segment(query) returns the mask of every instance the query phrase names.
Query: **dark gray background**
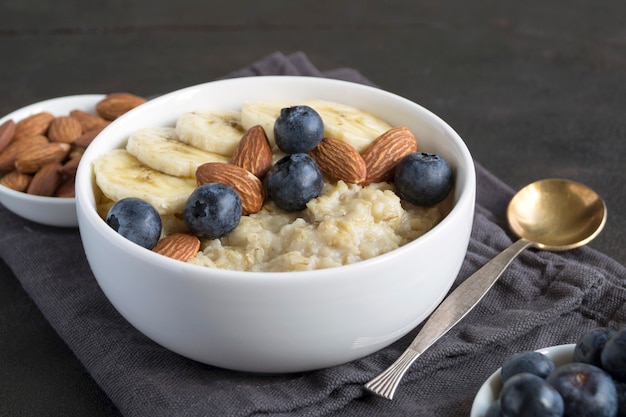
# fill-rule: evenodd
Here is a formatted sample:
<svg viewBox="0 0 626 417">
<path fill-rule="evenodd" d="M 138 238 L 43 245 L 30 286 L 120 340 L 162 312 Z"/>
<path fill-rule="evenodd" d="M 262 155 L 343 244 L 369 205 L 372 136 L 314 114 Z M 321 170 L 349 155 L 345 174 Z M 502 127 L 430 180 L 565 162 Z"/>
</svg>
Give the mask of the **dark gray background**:
<svg viewBox="0 0 626 417">
<path fill-rule="evenodd" d="M 326 1 L 246 1 L 212 2 L 151 0 L 98 2 L 70 1 L 7 0 L 0 7 L 0 115 L 42 99 L 73 94 L 127 91 L 148 96 L 215 79 L 278 50 L 286 54 L 302 50 L 320 70 L 354 67 L 379 86 L 420 103 L 445 119 L 465 140 L 476 160 L 515 189 L 543 177 L 564 177 L 580 181 L 598 190 L 606 201 L 610 212 L 605 231 L 590 245 L 626 265 L 626 250 L 624 243 L 626 192 L 623 159 L 626 153 L 626 2 L 566 0 L 520 2 L 489 0 Z M 0 416 L 119 415 L 43 317 L 9 270 L 3 264 L 0 270 Z"/>
</svg>

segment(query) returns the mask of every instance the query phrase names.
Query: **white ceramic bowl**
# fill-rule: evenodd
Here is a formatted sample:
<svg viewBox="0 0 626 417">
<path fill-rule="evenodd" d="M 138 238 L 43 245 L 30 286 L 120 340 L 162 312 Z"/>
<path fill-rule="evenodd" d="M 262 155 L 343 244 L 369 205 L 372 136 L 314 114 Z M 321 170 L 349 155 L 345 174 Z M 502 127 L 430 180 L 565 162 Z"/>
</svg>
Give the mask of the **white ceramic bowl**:
<svg viewBox="0 0 626 417">
<path fill-rule="evenodd" d="M 410 101 L 385 91 L 357 84 L 320 78 L 279 76 L 242 78 L 208 83 L 187 88 L 159 97 L 122 116 L 103 131 L 85 153 L 78 171 L 76 190 L 79 226 L 87 258 L 102 290 L 118 311 L 136 328 L 161 345 L 188 358 L 220 367 L 251 372 L 276 373 L 312 370 L 345 363 L 377 351 L 402 337 L 426 318 L 446 295 L 460 268 L 467 249 L 473 218 L 475 195 L 475 174 L 473 162 L 467 147 L 453 129 L 429 111 Z M 432 230 L 414 242 L 385 255 L 343 267 L 295 273 L 255 273 L 210 269 L 169 259 L 133 244 L 116 233 L 99 217 L 95 209 L 93 161 L 107 151 L 124 146 L 129 135 L 138 128 L 154 126 L 173 126 L 180 113 L 202 109 L 239 109 L 244 100 L 306 100 L 315 98 L 352 104 L 378 115 L 394 125 L 407 125 L 419 139 L 422 149 L 438 153 L 447 159 L 455 169 L 454 206 L 450 214 Z"/>
<path fill-rule="evenodd" d="M 64 227 L 78 227 L 75 198 L 63 198 L 38 196 L 16 191 L 0 184 L 0 202 L 8 209 L 18 215 L 31 221 L 51 226 Z M 90 95 L 79 95 L 55 98 L 28 105 L 5 116 L 0 121 L 0 125 L 11 118 L 16 122 L 36 113 L 46 111 L 56 116 L 68 115 L 70 111 L 77 109 L 95 113 L 95 104 L 105 96 L 91 93 Z"/>
<path fill-rule="evenodd" d="M 471 410 L 470 417 L 483 417 L 492 403 L 498 399 L 502 385 L 501 372 L 501 367 L 485 381 L 477 393 L 474 400 Z M 575 344 L 566 344 L 553 346 L 537 350 L 552 359 L 556 366 L 559 366 L 573 361 L 572 360 Z"/>
</svg>

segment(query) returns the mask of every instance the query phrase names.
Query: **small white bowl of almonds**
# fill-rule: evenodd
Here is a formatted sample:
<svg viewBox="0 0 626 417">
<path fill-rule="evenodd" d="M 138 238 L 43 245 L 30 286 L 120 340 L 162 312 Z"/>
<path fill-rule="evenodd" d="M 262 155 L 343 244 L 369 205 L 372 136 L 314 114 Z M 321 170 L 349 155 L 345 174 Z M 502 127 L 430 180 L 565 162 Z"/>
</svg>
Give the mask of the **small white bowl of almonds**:
<svg viewBox="0 0 626 417">
<path fill-rule="evenodd" d="M 321 78 L 276 76 L 242 78 L 201 84 L 160 96 L 123 116 L 104 129 L 84 154 L 75 180 L 79 226 L 85 252 L 96 279 L 111 303 L 132 325 L 159 344 L 186 357 L 212 365 L 235 370 L 268 373 L 298 372 L 338 365 L 375 352 L 408 333 L 432 312 L 452 286 L 466 253 L 473 219 L 475 191 L 474 164 L 464 142 L 445 122 L 417 104 L 389 92 L 358 84 Z M 427 166 L 437 169 L 426 190 L 412 196 L 413 170 Z"/>
<path fill-rule="evenodd" d="M 9 114 L 0 119 L 0 203 L 17 215 L 37 223 L 59 227 L 78 227 L 75 200 L 75 174 L 82 155 L 95 136 L 114 119 L 131 108 L 146 101 L 142 98 L 128 93 L 115 93 L 110 95 L 98 94 L 77 95 L 55 98 L 28 105 Z"/>
</svg>

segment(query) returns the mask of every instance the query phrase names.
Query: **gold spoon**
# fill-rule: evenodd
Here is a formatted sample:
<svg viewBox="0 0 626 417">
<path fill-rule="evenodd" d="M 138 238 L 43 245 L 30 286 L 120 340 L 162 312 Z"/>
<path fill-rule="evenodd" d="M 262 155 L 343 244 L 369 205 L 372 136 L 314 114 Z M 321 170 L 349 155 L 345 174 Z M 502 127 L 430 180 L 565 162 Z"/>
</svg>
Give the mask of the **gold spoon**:
<svg viewBox="0 0 626 417">
<path fill-rule="evenodd" d="M 414 340 L 401 356 L 388 368 L 365 385 L 366 390 L 387 399 L 392 399 L 402 377 L 417 358 L 427 349 L 461 320 L 485 295 L 512 261 L 527 247 L 553 251 L 563 251 L 586 245 L 600 233 L 606 222 L 607 210 L 605 203 L 594 191 L 582 184 L 562 179 L 545 179 L 530 184 L 519 191 L 511 200 L 507 209 L 507 217 L 510 228 L 520 239 L 499 254 L 459 285 L 439 306 L 430 317 Z"/>
</svg>

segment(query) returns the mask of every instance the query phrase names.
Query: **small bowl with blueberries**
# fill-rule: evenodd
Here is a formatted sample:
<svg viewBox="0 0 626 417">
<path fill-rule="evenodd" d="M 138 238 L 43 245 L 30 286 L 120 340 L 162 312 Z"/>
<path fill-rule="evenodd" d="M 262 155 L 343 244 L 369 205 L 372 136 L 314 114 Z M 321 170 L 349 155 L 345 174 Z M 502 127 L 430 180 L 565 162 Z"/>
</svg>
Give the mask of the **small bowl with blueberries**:
<svg viewBox="0 0 626 417">
<path fill-rule="evenodd" d="M 518 352 L 507 359 L 502 365 L 480 388 L 475 398 L 471 411 L 470 417 L 581 417 L 587 416 L 602 417 L 626 417 L 626 328 L 618 330 L 607 327 L 597 327 L 589 330 L 574 344 L 560 345 L 532 351 Z"/>
</svg>

